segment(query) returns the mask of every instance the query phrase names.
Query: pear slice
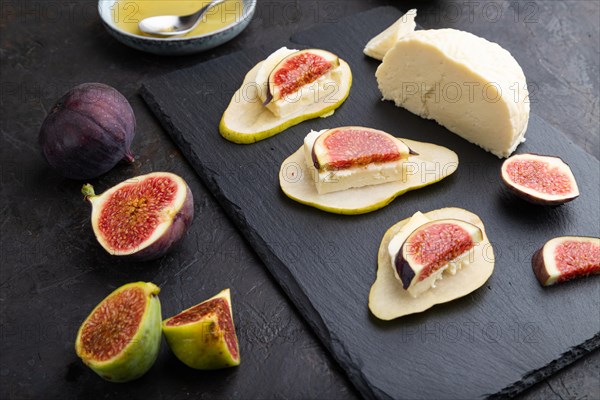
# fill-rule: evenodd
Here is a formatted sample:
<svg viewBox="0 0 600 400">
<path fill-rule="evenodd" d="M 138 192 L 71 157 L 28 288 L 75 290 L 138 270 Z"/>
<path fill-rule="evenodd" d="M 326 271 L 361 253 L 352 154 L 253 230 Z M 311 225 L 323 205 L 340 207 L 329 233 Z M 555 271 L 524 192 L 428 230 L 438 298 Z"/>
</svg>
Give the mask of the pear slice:
<svg viewBox="0 0 600 400">
<path fill-rule="evenodd" d="M 324 118 L 333 114 L 334 111 L 342 105 L 349 95 L 352 84 L 352 73 L 348 64 L 340 58 L 341 80 L 341 85 L 329 85 L 319 97 L 317 101 L 285 117 L 277 117 L 263 104 L 258 91 L 264 88 L 259 88 L 256 82 L 256 76 L 261 67 L 263 62 L 258 64 L 248 72 L 241 87 L 234 95 L 220 122 L 219 129 L 221 135 L 228 140 L 240 144 L 251 144 L 266 139 L 306 120 L 320 117 Z"/>
<path fill-rule="evenodd" d="M 418 155 L 412 156 L 403 165 L 404 179 L 382 184 L 349 189 L 337 192 L 319 194 L 316 188 L 315 182 L 317 171 L 313 165 L 307 165 L 304 149 L 301 148 L 283 162 L 279 174 L 280 186 L 285 195 L 298 202 L 307 205 L 332 213 L 352 215 L 368 213 L 383 208 L 399 196 L 409 191 L 433 184 L 445 178 L 455 172 L 459 163 L 457 154 L 444 147 L 428 143 L 402 139 L 407 146 Z"/>
<path fill-rule="evenodd" d="M 376 317 L 383 320 L 390 320 L 407 315 L 422 312 L 438 304 L 445 303 L 467 295 L 482 286 L 492 274 L 494 269 L 494 252 L 485 231 L 483 223 L 477 215 L 460 208 L 444 208 L 423 214 L 418 212 L 412 217 L 399 222 L 390 228 L 383 237 L 378 254 L 378 267 L 376 279 L 370 290 L 369 301 L 369 308 Z M 413 297 L 403 286 L 402 282 L 396 278 L 389 251 L 391 241 L 402 243 L 417 229 L 428 222 L 445 219 L 455 219 L 467 222 L 481 229 L 483 237 L 465 260 L 462 268 L 453 275 L 445 273 L 442 279 L 436 282 L 434 287 L 422 293 L 417 297 Z"/>
</svg>

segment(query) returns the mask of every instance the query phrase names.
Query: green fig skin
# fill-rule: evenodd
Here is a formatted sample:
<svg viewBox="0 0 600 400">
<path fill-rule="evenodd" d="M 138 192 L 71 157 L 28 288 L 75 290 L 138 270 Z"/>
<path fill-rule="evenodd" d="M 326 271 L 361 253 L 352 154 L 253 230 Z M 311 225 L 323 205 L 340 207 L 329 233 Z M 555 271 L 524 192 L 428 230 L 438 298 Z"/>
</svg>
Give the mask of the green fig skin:
<svg viewBox="0 0 600 400">
<path fill-rule="evenodd" d="M 146 293 L 146 308 L 137 332 L 128 345 L 117 355 L 107 361 L 99 361 L 92 359 L 84 354 L 81 341 L 82 332 L 89 316 L 79 329 L 75 345 L 76 353 L 88 367 L 105 380 L 113 382 L 128 382 L 141 377 L 152 367 L 156 360 L 160 349 L 161 339 L 161 324 L 162 320 L 161 307 L 158 295 L 160 289 L 152 283 L 138 282 L 122 286 L 109 295 L 105 300 L 125 289 L 135 286 L 143 288 Z M 90 317 L 98 307 L 101 303 L 90 313 Z"/>
</svg>

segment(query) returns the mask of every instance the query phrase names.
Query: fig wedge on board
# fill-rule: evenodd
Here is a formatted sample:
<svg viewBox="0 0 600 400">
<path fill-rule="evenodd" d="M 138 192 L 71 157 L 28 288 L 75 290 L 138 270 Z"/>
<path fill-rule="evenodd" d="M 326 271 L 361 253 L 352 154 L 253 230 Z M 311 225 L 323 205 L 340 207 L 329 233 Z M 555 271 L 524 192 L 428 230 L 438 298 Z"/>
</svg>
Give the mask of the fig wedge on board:
<svg viewBox="0 0 600 400">
<path fill-rule="evenodd" d="M 574 279 L 588 276 L 600 274 L 600 238 L 575 236 L 564 236 L 555 238 L 545 243 L 532 257 L 532 268 L 538 280 L 542 286 L 548 286 Z"/>
<path fill-rule="evenodd" d="M 579 197 L 579 190 L 574 176 L 570 168 L 562 159 L 552 156 L 545 156 L 534 154 L 517 154 L 504 161 L 501 170 L 501 176 L 504 183 L 515 195 L 533 204 L 557 206 L 571 201 Z"/>
</svg>

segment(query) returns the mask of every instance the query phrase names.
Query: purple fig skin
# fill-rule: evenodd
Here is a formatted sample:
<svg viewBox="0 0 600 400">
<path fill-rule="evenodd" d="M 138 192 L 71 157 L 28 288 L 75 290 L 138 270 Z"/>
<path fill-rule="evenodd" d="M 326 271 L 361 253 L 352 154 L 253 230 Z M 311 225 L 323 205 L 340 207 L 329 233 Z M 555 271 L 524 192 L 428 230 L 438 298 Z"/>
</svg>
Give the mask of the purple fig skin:
<svg viewBox="0 0 600 400">
<path fill-rule="evenodd" d="M 314 167 L 318 170 L 322 169 L 321 168 L 321 167 L 316 154 L 314 144 L 311 152 L 311 156 L 313 163 Z"/>
<path fill-rule="evenodd" d="M 395 261 L 395 265 L 398 275 L 400 278 L 404 289 L 407 290 L 415 276 L 414 270 L 410 266 L 407 260 L 402 256 L 402 250 L 400 250 L 396 256 Z"/>
<path fill-rule="evenodd" d="M 135 134 L 136 120 L 131 106 L 125 97 L 114 88 L 100 83 L 85 83 L 72 89 L 58 100 L 42 124 L 39 135 L 39 143 L 42 149 L 42 153 L 47 162 L 62 175 L 68 178 L 79 180 L 95 178 L 109 171 L 121 160 L 134 162 L 130 147 Z"/>
<path fill-rule="evenodd" d="M 172 224 L 164 234 L 156 241 L 141 251 L 121 257 L 123 258 L 138 262 L 155 260 L 162 257 L 175 248 L 178 243 L 182 240 L 191 224 L 194 216 L 194 204 L 192 192 L 187 186 L 186 199 L 182 207 L 174 217 Z"/>
<path fill-rule="evenodd" d="M 505 185 L 514 196 L 531 204 L 545 206 L 559 206 L 565 204 L 578 198 L 578 195 L 571 197 L 567 197 L 563 199 L 554 201 L 546 199 L 539 197 L 533 196 L 520 190 L 514 186 L 502 174 L 501 176 L 503 181 Z"/>
<path fill-rule="evenodd" d="M 547 270 L 545 261 L 543 256 L 543 252 L 544 246 L 543 246 L 535 252 L 532 257 L 532 268 L 535 275 L 541 286 L 549 286 L 548 283 L 550 276 Z"/>
</svg>

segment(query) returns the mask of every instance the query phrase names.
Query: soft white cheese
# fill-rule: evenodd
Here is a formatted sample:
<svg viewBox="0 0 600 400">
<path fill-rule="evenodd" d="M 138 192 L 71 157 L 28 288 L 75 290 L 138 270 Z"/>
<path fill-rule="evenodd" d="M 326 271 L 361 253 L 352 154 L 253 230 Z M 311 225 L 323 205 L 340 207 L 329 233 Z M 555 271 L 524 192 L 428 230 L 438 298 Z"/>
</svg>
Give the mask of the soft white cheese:
<svg viewBox="0 0 600 400">
<path fill-rule="evenodd" d="M 394 46 L 398 39 L 412 32 L 416 29 L 416 24 L 415 20 L 417 13 L 417 9 L 411 9 L 393 24 L 384 31 L 369 41 L 364 49 L 364 54 L 375 59 L 382 60 L 386 53 Z"/>
<path fill-rule="evenodd" d="M 452 29 L 415 31 L 398 39 L 393 48 L 388 51 L 377 71 L 376 75 L 384 100 L 393 100 L 395 104 L 427 119 L 433 119 L 453 132 L 499 157 L 508 157 L 524 139 L 528 124 L 530 108 L 525 76 L 520 66 L 508 51 L 496 44 L 469 33 Z"/>
<path fill-rule="evenodd" d="M 311 131 L 304 140 L 304 150 L 306 165 L 313 175 L 316 188 L 319 194 L 322 194 L 346 190 L 352 188 L 357 188 L 366 186 L 375 185 L 401 180 L 407 175 L 403 173 L 403 164 L 405 160 L 400 160 L 391 162 L 372 164 L 334 171 L 320 171 L 315 168 L 312 158 L 312 151 L 314 143 L 321 134 L 327 131 L 327 129 L 319 131 Z"/>
<path fill-rule="evenodd" d="M 342 69 L 338 66 L 311 83 L 303 86 L 296 92 L 278 100 L 271 102 L 265 106 L 277 117 L 283 118 L 290 115 L 298 112 L 328 97 L 335 98 L 335 94 L 341 89 Z M 270 55 L 263 63 L 257 72 L 255 82 L 258 89 L 259 101 L 266 102 L 268 95 L 268 88 L 269 76 L 276 66 L 286 57 L 298 51 L 293 49 L 283 47 Z"/>
<path fill-rule="evenodd" d="M 462 267 L 469 265 L 471 252 L 467 251 L 460 256 L 440 268 L 425 279 L 417 282 L 412 282 L 410 286 L 405 290 L 414 298 L 431 289 L 436 287 L 436 282 L 442 279 L 445 271 L 454 276 Z M 418 228 L 431 220 L 420 212 L 416 212 L 409 221 L 395 237 L 390 242 L 388 246 L 388 251 L 394 275 L 398 281 L 402 281 L 396 269 L 396 258 L 408 236 Z M 419 271 L 415 271 L 415 275 L 419 273 Z"/>
</svg>

